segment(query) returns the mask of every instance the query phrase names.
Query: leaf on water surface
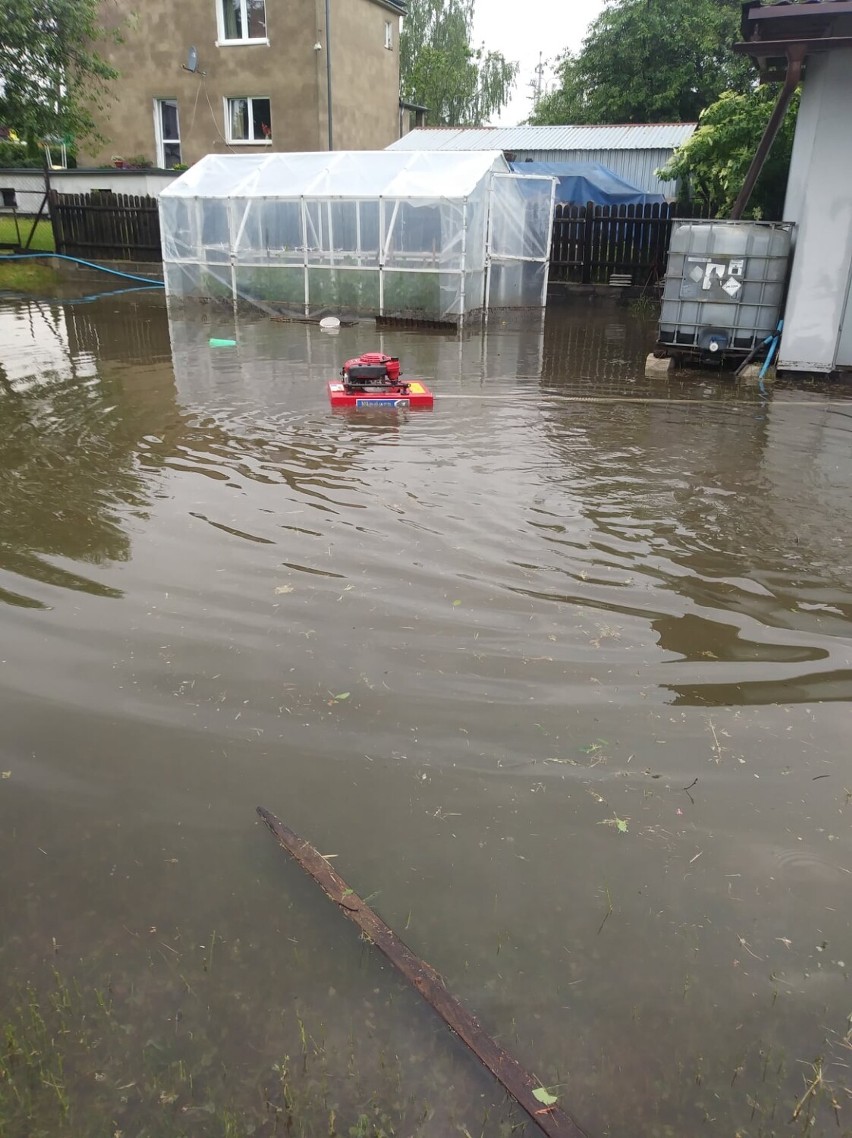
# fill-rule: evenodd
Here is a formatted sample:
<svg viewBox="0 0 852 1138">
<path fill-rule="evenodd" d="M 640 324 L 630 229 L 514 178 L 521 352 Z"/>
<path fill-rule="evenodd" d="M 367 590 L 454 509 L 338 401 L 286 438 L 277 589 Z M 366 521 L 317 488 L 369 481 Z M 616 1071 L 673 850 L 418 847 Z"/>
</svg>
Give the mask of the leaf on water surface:
<svg viewBox="0 0 852 1138">
<path fill-rule="evenodd" d="M 287 584 L 276 587 L 274 591 L 276 595 L 279 595 L 291 593 L 294 591 L 294 586 Z"/>
<path fill-rule="evenodd" d="M 599 738 L 587 746 L 579 748 L 583 754 L 592 754 L 600 750 L 604 747 L 608 745 L 608 741 L 604 739 Z"/>
<path fill-rule="evenodd" d="M 558 1100 L 558 1096 L 553 1096 L 546 1088 L 540 1087 L 533 1090 L 533 1095 L 536 1100 L 547 1106 L 553 1106 Z"/>
<path fill-rule="evenodd" d="M 0 772 L 0 778 L 5 779 L 11 779 L 11 770 L 5 771 Z"/>
<path fill-rule="evenodd" d="M 350 697 L 351 692 L 344 692 L 338 694 L 334 696 L 334 700 L 338 702 L 348 700 Z"/>
<path fill-rule="evenodd" d="M 459 599 L 454 599 L 452 602 L 453 607 L 457 607 L 461 605 L 462 601 Z"/>
<path fill-rule="evenodd" d="M 627 820 L 614 815 L 613 818 L 607 818 L 598 823 L 604 825 L 614 826 L 620 833 L 628 833 L 628 827 Z M 603 801 L 603 799 L 598 800 Z"/>
</svg>

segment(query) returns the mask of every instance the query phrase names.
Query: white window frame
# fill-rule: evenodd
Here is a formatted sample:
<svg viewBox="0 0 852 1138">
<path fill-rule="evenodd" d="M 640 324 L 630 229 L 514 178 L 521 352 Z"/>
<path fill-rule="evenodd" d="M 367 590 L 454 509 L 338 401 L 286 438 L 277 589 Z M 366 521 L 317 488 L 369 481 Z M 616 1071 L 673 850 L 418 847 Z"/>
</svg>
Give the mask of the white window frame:
<svg viewBox="0 0 852 1138">
<path fill-rule="evenodd" d="M 229 146 L 272 146 L 272 138 L 255 140 L 251 139 L 236 139 L 232 137 L 231 130 L 232 119 L 230 109 L 230 103 L 239 99 L 244 99 L 250 104 L 256 99 L 264 99 L 270 103 L 270 120 L 271 116 L 271 96 L 225 96 L 223 100 L 224 105 L 225 135 Z M 249 105 L 249 124 L 253 126 L 253 116 Z"/>
<path fill-rule="evenodd" d="M 226 33 L 223 6 L 224 0 L 216 0 L 217 34 L 216 47 L 224 47 L 254 45 L 269 45 L 268 30 L 268 22 L 267 23 L 267 36 L 261 37 L 226 38 Z M 248 17 L 246 0 L 240 0 L 241 5 L 242 25 L 244 29 L 248 29 Z M 264 0 L 265 15 L 268 20 L 268 0 Z"/>
<path fill-rule="evenodd" d="M 177 143 L 180 147 L 180 164 L 183 164 L 183 145 L 180 136 L 180 115 L 178 99 L 176 97 L 163 96 L 153 99 L 153 108 L 155 132 L 156 166 L 160 169 L 165 169 L 165 143 Z M 167 102 L 174 102 L 176 111 L 178 124 L 178 137 L 174 139 L 163 138 L 161 104 Z"/>
<path fill-rule="evenodd" d="M 384 45 L 387 50 L 393 50 L 394 45 L 393 24 L 390 20 L 385 20 L 385 41 Z"/>
</svg>

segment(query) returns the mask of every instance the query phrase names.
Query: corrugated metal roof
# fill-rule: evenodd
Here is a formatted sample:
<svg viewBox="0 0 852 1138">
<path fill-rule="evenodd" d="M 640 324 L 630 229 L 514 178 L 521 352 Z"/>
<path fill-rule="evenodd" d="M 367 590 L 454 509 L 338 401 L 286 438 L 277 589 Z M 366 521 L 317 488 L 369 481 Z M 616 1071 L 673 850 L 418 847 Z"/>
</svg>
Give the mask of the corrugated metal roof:
<svg viewBox="0 0 852 1138">
<path fill-rule="evenodd" d="M 660 123 L 593 126 L 568 125 L 467 128 L 421 128 L 413 130 L 389 146 L 390 150 L 465 150 L 496 149 L 514 151 L 611 150 L 674 149 L 688 140 L 697 128 L 697 123 Z"/>
</svg>

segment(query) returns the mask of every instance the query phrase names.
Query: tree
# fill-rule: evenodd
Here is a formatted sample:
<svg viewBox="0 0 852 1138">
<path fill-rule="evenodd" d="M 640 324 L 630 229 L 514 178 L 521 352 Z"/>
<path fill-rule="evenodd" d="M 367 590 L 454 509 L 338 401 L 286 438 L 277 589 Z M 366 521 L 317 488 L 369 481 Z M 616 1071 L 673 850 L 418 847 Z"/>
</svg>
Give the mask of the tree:
<svg viewBox="0 0 852 1138">
<path fill-rule="evenodd" d="M 558 86 L 541 100 L 529 121 L 536 123 L 629 123 L 697 120 L 699 113 L 726 89 L 745 90 L 749 83 L 749 63 L 731 53 L 730 44 L 738 37 L 741 3 L 731 0 L 606 0 L 606 8 L 592 25 L 578 54 L 564 53 L 557 64 Z"/>
<path fill-rule="evenodd" d="M 662 180 L 679 179 L 692 197 L 705 203 L 715 216 L 727 217 L 742 186 L 777 97 L 777 88 L 761 87 L 743 94 L 727 92 L 702 112 L 697 131 L 673 156 L 660 173 Z M 749 210 L 751 217 L 781 219 L 800 96 L 796 93 L 752 194 Z"/>
<path fill-rule="evenodd" d="M 37 140 L 68 137 L 79 139 L 96 132 L 91 110 L 103 97 L 108 82 L 118 74 L 97 54 L 94 45 L 101 38 L 99 0 L 0 0 L 0 124 L 14 129 L 19 136 Z"/>
<path fill-rule="evenodd" d="M 474 0 L 410 0 L 400 36 L 400 77 L 402 98 L 428 108 L 430 125 L 478 126 L 507 104 L 518 70 L 518 64 L 506 60 L 501 53 L 471 46 L 474 9 Z"/>
</svg>

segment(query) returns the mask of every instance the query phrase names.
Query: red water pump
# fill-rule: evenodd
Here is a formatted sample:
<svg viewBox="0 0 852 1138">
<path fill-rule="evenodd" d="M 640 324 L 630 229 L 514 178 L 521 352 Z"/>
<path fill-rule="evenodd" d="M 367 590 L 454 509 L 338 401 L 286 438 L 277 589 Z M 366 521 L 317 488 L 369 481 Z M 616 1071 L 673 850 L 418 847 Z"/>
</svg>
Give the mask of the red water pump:
<svg viewBox="0 0 852 1138">
<path fill-rule="evenodd" d="M 400 380 L 400 359 L 377 352 L 369 352 L 345 362 L 341 371 L 344 388 L 351 392 L 364 392 L 394 390 L 406 390 L 409 384 Z"/>
<path fill-rule="evenodd" d="M 433 394 L 420 379 L 401 380 L 400 359 L 378 352 L 370 352 L 345 362 L 341 371 L 341 381 L 332 381 L 327 384 L 330 402 L 333 408 L 348 410 L 427 410 L 433 408 Z"/>
</svg>

